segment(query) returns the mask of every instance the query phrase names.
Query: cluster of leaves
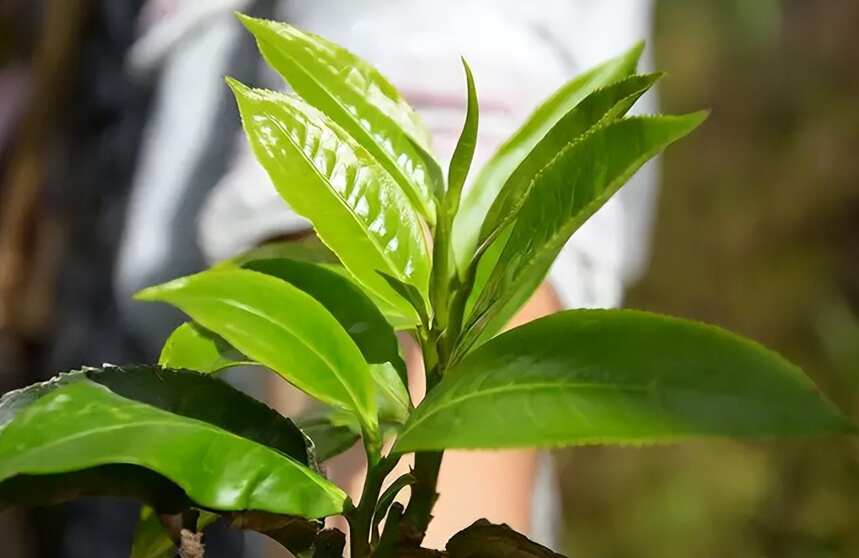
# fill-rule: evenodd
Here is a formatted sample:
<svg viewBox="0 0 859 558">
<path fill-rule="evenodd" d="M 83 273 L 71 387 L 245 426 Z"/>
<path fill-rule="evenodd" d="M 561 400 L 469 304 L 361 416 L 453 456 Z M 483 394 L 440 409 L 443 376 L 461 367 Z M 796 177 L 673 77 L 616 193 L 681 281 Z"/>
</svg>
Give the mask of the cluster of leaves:
<svg viewBox="0 0 859 558">
<path fill-rule="evenodd" d="M 624 114 L 661 76 L 635 73 L 641 45 L 571 80 L 544 102 L 475 177 L 472 191 L 462 196 L 477 139 L 478 107 L 473 79 L 466 63 L 469 110 L 446 179 L 429 150 L 430 140 L 417 115 L 373 67 L 336 45 L 288 25 L 241 16 L 267 61 L 291 85 L 295 95 L 252 89 L 230 79 L 250 144 L 283 199 L 312 223 L 320 241 L 267 246 L 203 272 L 141 291 L 138 299 L 172 303 L 192 318 L 169 336 L 157 366 L 86 368 L 5 396 L 0 403 L 0 504 L 39 505 L 94 493 L 132 496 L 146 503 L 132 553 L 137 558 L 166 557 L 174 544 L 158 517 L 181 512 L 185 529 L 196 530 L 218 518 L 271 535 L 296 555 L 343 556 L 344 534 L 323 528 L 320 518 L 344 514 L 350 526 L 351 556 L 556 556 L 507 528 L 478 522 L 453 538 L 444 554 L 419 548 L 431 516 L 442 453 L 447 448 L 550 447 L 594 443 L 639 444 L 675 441 L 697 436 L 769 436 L 856 431 L 796 367 L 761 346 L 709 325 L 628 310 L 572 310 L 498 334 L 538 286 L 565 242 L 643 163 L 699 125 L 705 115 L 628 117 Z M 261 365 L 321 402 L 318 412 L 293 422 L 216 378 L 220 370 Z M 361 441 L 369 466 L 362 496 L 356 504 L 324 476 L 319 464 Z M 423 349 L 428 395 L 414 407 L 395 331 L 409 331 Z M 397 462 L 407 453 L 416 453 L 414 470 L 383 486 Z M 408 507 L 394 501 L 409 486 Z"/>
</svg>

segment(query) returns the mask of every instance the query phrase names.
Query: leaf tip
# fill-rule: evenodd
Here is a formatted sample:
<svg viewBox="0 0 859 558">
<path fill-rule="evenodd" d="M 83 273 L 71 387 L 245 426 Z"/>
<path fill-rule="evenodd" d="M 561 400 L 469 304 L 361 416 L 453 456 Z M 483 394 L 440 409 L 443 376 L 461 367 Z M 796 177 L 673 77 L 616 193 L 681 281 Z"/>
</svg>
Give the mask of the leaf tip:
<svg viewBox="0 0 859 558">
<path fill-rule="evenodd" d="M 149 302 L 158 300 L 158 286 L 144 288 L 139 291 L 132 296 L 133 299 L 139 301 L 144 301 Z"/>
<path fill-rule="evenodd" d="M 637 62 L 638 62 L 646 46 L 646 42 L 643 38 L 632 45 L 628 52 L 631 57 Z"/>
<path fill-rule="evenodd" d="M 233 92 L 237 96 L 246 93 L 250 88 L 236 79 L 230 76 L 225 76 L 224 80 L 227 85 Z"/>
<path fill-rule="evenodd" d="M 258 19 L 238 11 L 234 11 L 233 13 L 237 20 L 247 29 L 252 32 L 252 28 L 262 20 Z"/>
</svg>

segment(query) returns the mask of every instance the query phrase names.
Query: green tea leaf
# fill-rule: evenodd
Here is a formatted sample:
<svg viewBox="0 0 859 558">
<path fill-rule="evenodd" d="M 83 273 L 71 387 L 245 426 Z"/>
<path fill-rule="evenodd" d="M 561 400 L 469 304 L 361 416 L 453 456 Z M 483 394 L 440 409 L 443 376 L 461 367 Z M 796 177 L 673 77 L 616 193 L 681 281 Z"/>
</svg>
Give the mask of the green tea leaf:
<svg viewBox="0 0 859 558">
<path fill-rule="evenodd" d="M 667 146 L 695 129 L 706 118 L 706 112 L 680 116 L 635 117 L 616 121 L 594 129 L 583 137 L 567 146 L 536 176 L 529 195 L 517 215 L 503 249 L 482 291 L 477 293 L 460 352 L 488 338 L 503 327 L 540 284 L 559 252 L 573 233 L 615 193 L 647 160 L 655 156 Z"/>
<path fill-rule="evenodd" d="M 373 383 L 367 364 L 358 348 L 331 313 L 313 297 L 281 279 L 241 268 L 207 271 L 143 290 L 136 297 L 141 300 L 168 302 L 180 308 L 204 327 L 216 333 L 244 354 L 274 371 L 299 388 L 322 401 L 354 412 L 369 432 L 377 432 L 377 422 Z"/>
<path fill-rule="evenodd" d="M 415 325 L 425 324 L 429 324 L 432 316 L 432 306 L 427 303 L 420 292 L 412 285 L 405 283 L 383 271 L 377 270 L 377 274 L 396 292 L 405 300 L 407 300 L 419 318 Z"/>
<path fill-rule="evenodd" d="M 428 289 L 430 258 L 422 221 L 398 186 L 372 156 L 336 124 L 301 100 L 282 94 L 250 89 L 232 80 L 228 80 L 236 97 L 246 133 L 257 157 L 281 195 L 295 211 L 311 221 L 322 241 L 334 251 L 347 269 L 368 289 L 398 308 L 405 315 L 415 315 L 414 311 L 375 271 L 381 270 L 403 282 L 413 285 L 426 300 Z"/>
<path fill-rule="evenodd" d="M 319 264 L 339 265 L 339 261 L 336 255 L 313 234 L 304 238 L 293 240 L 268 242 L 247 251 L 234 258 L 217 263 L 214 267 L 239 267 L 248 262 L 256 260 L 285 258 Z"/>
<path fill-rule="evenodd" d="M 0 501 L 15 503 L 57 502 L 88 493 L 135 496 L 161 510 L 186 505 L 180 500 L 164 501 L 164 483 L 177 487 L 174 491 L 195 505 L 215 510 L 257 510 L 308 517 L 321 517 L 342 512 L 347 495 L 302 463 L 308 463 L 304 437 L 289 420 L 212 376 L 151 367 L 107 368 L 65 374 L 53 381 L 8 394 L 0 401 Z"/>
<path fill-rule="evenodd" d="M 176 328 L 166 340 L 159 358 L 159 365 L 168 368 L 182 368 L 207 373 L 215 373 L 230 367 L 251 364 L 246 358 L 228 344 L 225 340 L 195 323 L 186 322 Z"/>
<path fill-rule="evenodd" d="M 641 96 L 660 78 L 662 74 L 649 74 L 632 76 L 594 91 L 563 116 L 530 151 L 507 180 L 490 208 L 481 227 L 478 252 L 482 251 L 480 246 L 490 242 L 506 225 L 512 221 L 524 203 L 534 184 L 539 178 L 540 172 L 550 164 L 555 157 L 594 126 L 609 122 L 623 116 Z"/>
<path fill-rule="evenodd" d="M 799 368 L 757 344 L 715 327 L 674 318 L 627 310 L 571 310 L 546 317 L 514 329 L 484 344 L 453 368 L 414 411 L 394 449 L 399 452 L 464 448 L 547 447 L 584 444 L 637 444 L 678 441 L 700 436 L 768 437 L 858 431 L 823 398 Z"/>
<path fill-rule="evenodd" d="M 439 225 L 436 229 L 434 238 L 433 255 L 434 268 L 432 278 L 433 307 L 438 310 L 439 327 L 443 328 L 447 327 L 451 280 L 455 277 L 457 269 L 451 241 L 454 219 L 460 205 L 462 190 L 472 163 L 477 141 L 479 118 L 479 106 L 473 76 L 467 63 L 463 57 L 462 62 L 466 77 L 467 87 L 467 110 L 464 125 L 451 159 L 448 176 L 448 187 L 443 199 Z"/>
<path fill-rule="evenodd" d="M 391 363 L 399 374 L 400 382 L 407 382 L 406 366 L 400 355 L 399 344 L 393 329 L 379 310 L 357 285 L 342 275 L 319 265 L 283 258 L 250 261 L 243 264 L 244 268 L 263 273 L 284 280 L 313 297 L 324 306 L 334 317 L 359 348 L 367 363 L 374 364 Z"/>
<path fill-rule="evenodd" d="M 559 89 L 538 107 L 528 119 L 498 150 L 482 169 L 465 198 L 455 221 L 453 239 L 454 252 L 459 269 L 465 269 L 474 252 L 483 222 L 498 193 L 513 172 L 538 143 L 559 120 L 588 95 L 598 89 L 628 76 L 634 72 L 639 58 L 644 47 L 643 43 L 638 43 L 625 53 L 577 76 Z"/>
<path fill-rule="evenodd" d="M 428 154 L 429 138 L 417 115 L 396 90 L 377 70 L 363 60 L 339 46 L 323 38 L 297 29 L 287 24 L 240 15 L 239 19 L 254 36 L 265 59 L 292 87 L 302 97 L 324 113 L 347 132 L 383 166 L 430 224 L 435 224 L 435 211 L 433 199 L 434 177 L 440 176 L 437 164 Z"/>
<path fill-rule="evenodd" d="M 405 423 L 411 411 L 412 405 L 408 390 L 396 369 L 389 363 L 369 365 L 376 387 L 378 396 L 377 403 L 379 410 L 379 415 L 382 420 L 401 424 Z"/>
<path fill-rule="evenodd" d="M 465 122 L 451 159 L 448 175 L 448 188 L 445 200 L 445 209 L 451 216 L 458 210 L 461 193 L 474 157 L 477 141 L 479 118 L 479 108 L 477 94 L 471 69 L 463 57 L 462 62 L 466 76 L 467 88 L 467 108 Z"/>
</svg>

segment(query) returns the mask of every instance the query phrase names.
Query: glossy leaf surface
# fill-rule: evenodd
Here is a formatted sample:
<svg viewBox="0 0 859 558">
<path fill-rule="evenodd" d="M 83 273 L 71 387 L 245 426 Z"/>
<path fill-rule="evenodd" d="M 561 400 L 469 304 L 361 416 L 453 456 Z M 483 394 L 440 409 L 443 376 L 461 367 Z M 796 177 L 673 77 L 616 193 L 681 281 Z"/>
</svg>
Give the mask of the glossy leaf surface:
<svg viewBox="0 0 859 558">
<path fill-rule="evenodd" d="M 669 317 L 628 310 L 571 310 L 549 316 L 509 331 L 483 345 L 452 369 L 416 410 L 400 435 L 395 451 L 433 450 L 447 448 L 480 448 L 547 447 L 584 444 L 640 444 L 677 441 L 698 436 L 766 437 L 856 431 L 831 404 L 824 400 L 800 369 L 762 346 L 715 327 Z"/>
<path fill-rule="evenodd" d="M 319 301 L 285 281 L 265 274 L 243 269 L 210 270 L 140 291 L 136 298 L 143 300 L 168 302 L 180 308 L 204 327 L 220 335 L 234 347 L 250 358 L 270 368 L 301 389 L 320 400 L 353 411 L 371 432 L 376 430 L 377 424 L 373 382 L 367 365 L 359 349 L 337 321 Z"/>
<path fill-rule="evenodd" d="M 159 358 L 159 366 L 173 368 L 182 368 L 207 373 L 218 372 L 230 367 L 248 364 L 247 359 L 220 337 L 195 323 L 187 322 L 176 328 L 166 340 Z"/>
<path fill-rule="evenodd" d="M 597 89 L 631 75 L 635 70 L 644 45 L 639 43 L 623 54 L 579 75 L 563 86 L 539 106 L 523 125 L 498 150 L 482 169 L 465 199 L 456 220 L 454 230 L 454 249 L 460 269 L 464 269 L 471 257 L 477 244 L 480 230 L 488 211 L 502 187 L 513 172 L 537 144 L 556 123 L 585 97 Z"/>
<path fill-rule="evenodd" d="M 540 284 L 560 251 L 572 234 L 616 192 L 644 163 L 670 144 L 694 130 L 706 117 L 705 112 L 681 116 L 635 117 L 613 122 L 597 128 L 560 151 L 539 173 L 526 200 L 517 215 L 497 262 L 477 298 L 469 322 L 464 346 L 468 347 L 488 338 L 503 327 Z"/>
<path fill-rule="evenodd" d="M 532 149 L 508 178 L 489 210 L 480 231 L 480 245 L 487 242 L 515 217 L 527 198 L 541 171 L 549 165 L 556 156 L 594 126 L 622 117 L 632 106 L 661 76 L 657 74 L 632 76 L 596 90 L 575 106 L 558 121 Z"/>
<path fill-rule="evenodd" d="M 321 37 L 305 32 L 283 23 L 240 16 L 241 21 L 254 36 L 265 59 L 292 87 L 305 100 L 323 112 L 347 132 L 380 163 L 429 222 L 435 223 L 433 178 L 440 175 L 436 162 L 427 156 L 429 138 L 417 115 L 396 90 L 375 68 L 345 49 Z"/>
<path fill-rule="evenodd" d="M 313 297 L 329 311 L 355 343 L 368 363 L 374 364 L 391 363 L 399 373 L 402 381 L 406 381 L 406 368 L 399 351 L 399 344 L 393 328 L 380 311 L 358 286 L 343 275 L 319 265 L 283 258 L 250 261 L 244 264 L 244 268 L 282 279 Z"/>
<path fill-rule="evenodd" d="M 430 259 L 422 222 L 403 192 L 379 163 L 340 128 L 321 113 L 300 100 L 290 96 L 261 90 L 252 90 L 234 81 L 230 81 L 238 103 L 246 134 L 257 157 L 281 195 L 295 211 L 312 222 L 319 236 L 337 255 L 346 268 L 366 287 L 408 315 L 415 313 L 375 271 L 380 270 L 416 288 L 425 299 L 428 287 Z"/>
<path fill-rule="evenodd" d="M 123 369 L 112 367 L 63 375 L 55 381 L 6 395 L 0 404 L 3 425 L 0 429 L 0 482 L 5 489 L 20 481 L 37 487 L 42 479 L 48 483 L 88 472 L 98 472 L 106 467 L 132 467 L 154 473 L 179 487 L 196 505 L 217 510 L 258 510 L 320 518 L 342 511 L 346 494 L 290 455 L 307 458 L 303 435 L 287 420 L 258 402 L 211 376 L 149 367 Z M 109 477 L 113 481 L 135 482 L 134 474 Z"/>
</svg>

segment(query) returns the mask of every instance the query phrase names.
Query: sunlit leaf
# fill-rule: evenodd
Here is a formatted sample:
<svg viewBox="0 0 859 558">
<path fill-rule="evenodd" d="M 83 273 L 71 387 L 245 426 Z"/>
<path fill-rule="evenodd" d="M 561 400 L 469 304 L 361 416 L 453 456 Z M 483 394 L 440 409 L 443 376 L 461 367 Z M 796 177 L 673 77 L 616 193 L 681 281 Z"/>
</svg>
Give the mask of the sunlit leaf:
<svg viewBox="0 0 859 558">
<path fill-rule="evenodd" d="M 454 226 L 453 246 L 459 268 L 464 270 L 476 247 L 482 223 L 496 196 L 515 169 L 554 125 L 586 96 L 597 89 L 628 76 L 634 72 L 644 46 L 640 42 L 623 54 L 579 75 L 560 88 L 541 104 L 528 119 L 498 150 L 481 170 L 468 194 L 464 199 Z"/>
<path fill-rule="evenodd" d="M 375 305 L 357 285 L 343 275 L 321 265 L 284 258 L 247 261 L 242 267 L 282 279 L 313 297 L 330 312 L 356 344 L 367 362 L 371 364 L 391 363 L 399 374 L 401 382 L 407 381 L 406 367 L 400 355 L 399 344 L 393 328 Z"/>
<path fill-rule="evenodd" d="M 660 74 L 632 76 L 594 91 L 563 116 L 534 147 L 510 175 L 489 210 L 480 231 L 480 245 L 487 243 L 516 216 L 538 178 L 539 173 L 551 163 L 553 159 L 573 142 L 580 138 L 594 126 L 622 117 L 643 94 L 660 78 Z"/>
<path fill-rule="evenodd" d="M 477 298 L 469 319 L 462 347 L 467 348 L 488 338 L 500 330 L 538 287 L 558 254 L 572 234 L 612 196 L 643 164 L 670 144 L 694 130 L 706 117 L 706 112 L 680 116 L 659 116 L 626 118 L 594 129 L 584 137 L 569 144 L 539 172 L 526 199 L 510 226 L 509 236 L 482 290 L 474 294 Z"/>
<path fill-rule="evenodd" d="M 295 211 L 312 222 L 319 236 L 337 255 L 346 268 L 367 288 L 408 315 L 416 313 L 375 271 L 381 270 L 403 282 L 413 285 L 426 300 L 428 288 L 430 257 L 422 222 L 403 192 L 376 159 L 326 116 L 302 101 L 291 96 L 260 90 L 253 90 L 229 79 L 239 106 L 246 134 L 257 157 L 281 195 Z"/>
<path fill-rule="evenodd" d="M 201 325 L 221 336 L 233 346 L 251 359 L 266 366 L 309 394 L 325 402 L 354 412 L 370 432 L 376 432 L 377 422 L 373 383 L 367 364 L 358 348 L 336 319 L 322 304 L 305 292 L 285 281 L 262 273 L 241 269 L 224 269 L 207 271 L 143 290 L 136 297 L 141 300 L 168 302 L 180 308 Z"/>
<path fill-rule="evenodd" d="M 440 172 L 435 161 L 428 155 L 429 138 L 418 117 L 389 82 L 373 67 L 358 57 L 326 39 L 297 29 L 287 24 L 239 15 L 240 20 L 254 36 L 265 59 L 292 87 L 305 100 L 323 112 L 347 132 L 380 163 L 429 222 L 436 222 L 433 195 Z"/>
</svg>

